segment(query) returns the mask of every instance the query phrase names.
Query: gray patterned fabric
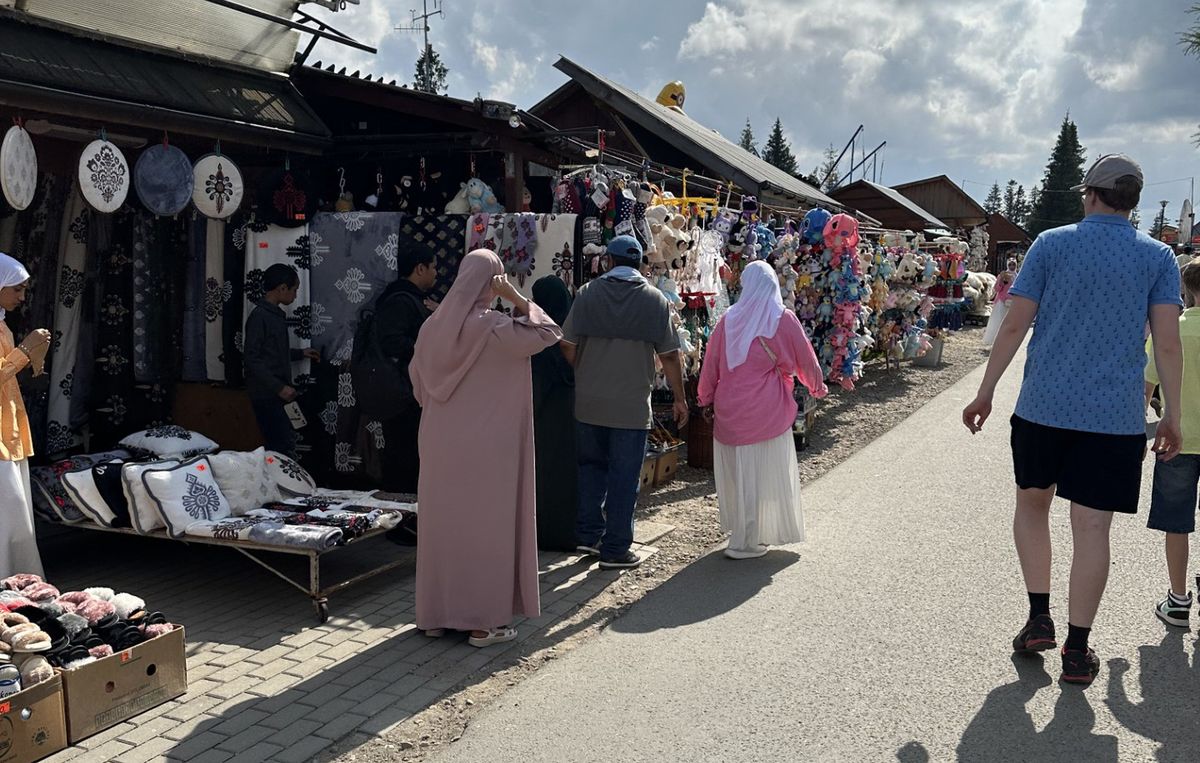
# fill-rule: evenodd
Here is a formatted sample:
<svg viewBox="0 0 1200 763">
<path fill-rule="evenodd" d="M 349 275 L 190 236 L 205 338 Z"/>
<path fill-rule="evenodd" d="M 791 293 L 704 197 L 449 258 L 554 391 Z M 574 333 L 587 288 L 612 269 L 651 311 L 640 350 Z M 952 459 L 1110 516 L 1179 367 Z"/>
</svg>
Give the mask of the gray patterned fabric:
<svg viewBox="0 0 1200 763">
<path fill-rule="evenodd" d="M 202 382 L 208 379 L 206 356 L 206 276 L 205 271 L 206 261 L 208 220 L 201 217 L 192 221 L 189 232 L 189 243 L 185 265 L 185 289 L 184 294 L 182 379 L 188 382 Z"/>
</svg>

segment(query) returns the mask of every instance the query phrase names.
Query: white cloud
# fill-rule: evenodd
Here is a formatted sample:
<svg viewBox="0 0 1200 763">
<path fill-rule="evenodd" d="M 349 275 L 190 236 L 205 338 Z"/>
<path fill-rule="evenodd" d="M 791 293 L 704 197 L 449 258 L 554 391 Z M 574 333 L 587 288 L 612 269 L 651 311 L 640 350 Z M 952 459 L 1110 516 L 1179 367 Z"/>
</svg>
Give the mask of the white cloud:
<svg viewBox="0 0 1200 763">
<path fill-rule="evenodd" d="M 660 41 L 660 38 L 656 35 L 654 35 L 639 46 L 640 50 L 645 51 L 651 51 L 657 48 Z"/>
</svg>

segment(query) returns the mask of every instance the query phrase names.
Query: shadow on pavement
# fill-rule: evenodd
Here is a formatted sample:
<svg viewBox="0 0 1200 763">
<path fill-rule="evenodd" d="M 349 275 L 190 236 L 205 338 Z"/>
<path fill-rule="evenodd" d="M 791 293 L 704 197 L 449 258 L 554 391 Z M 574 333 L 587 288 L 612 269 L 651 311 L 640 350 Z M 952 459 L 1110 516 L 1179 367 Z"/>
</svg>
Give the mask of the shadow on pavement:
<svg viewBox="0 0 1200 763">
<path fill-rule="evenodd" d="M 752 598 L 772 582 L 774 575 L 798 561 L 800 556 L 792 551 L 773 550 L 759 559 L 732 561 L 719 552 L 711 553 L 685 568 L 645 597 L 630 614 L 615 621 L 611 627 L 615 631 L 629 633 L 645 633 L 699 623 L 729 612 Z"/>
<path fill-rule="evenodd" d="M 1142 701 L 1134 705 L 1127 693 L 1126 678 L 1130 665 L 1125 659 L 1113 659 L 1108 662 L 1108 707 L 1117 721 L 1131 731 L 1159 743 L 1161 747 L 1156 755 L 1159 761 L 1194 761 L 1200 758 L 1200 640 L 1194 645 L 1195 663 L 1190 666 L 1182 631 L 1167 631 L 1159 645 L 1139 647 L 1139 687 Z"/>
<path fill-rule="evenodd" d="M 992 690 L 978 713 L 964 732 L 957 751 L 958 761 L 1053 761 L 1076 760 L 1103 763 L 1118 761 L 1118 742 L 1115 736 L 1093 734 L 1096 716 L 1085 691 L 1079 687 L 1061 685 L 1052 720 L 1039 732 L 1026 709 L 1027 704 L 1039 690 L 1052 686 L 1057 682 L 1048 672 L 1042 656 L 1013 655 L 1012 660 L 1018 674 L 1017 680 Z"/>
</svg>

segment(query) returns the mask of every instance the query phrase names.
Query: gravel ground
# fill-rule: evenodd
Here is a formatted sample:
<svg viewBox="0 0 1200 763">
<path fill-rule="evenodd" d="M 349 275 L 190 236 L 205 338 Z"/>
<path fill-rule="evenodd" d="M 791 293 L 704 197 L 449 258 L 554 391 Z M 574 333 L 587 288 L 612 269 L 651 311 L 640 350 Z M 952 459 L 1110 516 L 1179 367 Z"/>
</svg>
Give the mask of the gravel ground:
<svg viewBox="0 0 1200 763">
<path fill-rule="evenodd" d="M 658 552 L 639 569 L 624 573 L 614 584 L 545 633 L 524 643 L 502 670 L 451 691 L 448 696 L 379 738 L 351 737 L 330 750 L 321 760 L 362 763 L 402 760 L 417 763 L 460 737 L 473 717 L 483 707 L 545 663 L 561 657 L 607 626 L 639 599 L 724 540 L 719 524 L 716 494 L 711 472 L 681 466 L 676 480 L 640 500 L 638 518 L 674 525 L 675 530 L 655 543 Z M 886 371 L 881 363 L 869 366 L 863 380 L 852 393 L 838 389 L 820 404 L 808 448 L 799 457 L 802 483 L 815 480 L 908 417 L 918 408 L 975 369 L 986 357 L 981 347 L 982 328 L 967 327 L 947 341 L 939 368 L 922 368 L 905 362 L 899 371 Z"/>
</svg>

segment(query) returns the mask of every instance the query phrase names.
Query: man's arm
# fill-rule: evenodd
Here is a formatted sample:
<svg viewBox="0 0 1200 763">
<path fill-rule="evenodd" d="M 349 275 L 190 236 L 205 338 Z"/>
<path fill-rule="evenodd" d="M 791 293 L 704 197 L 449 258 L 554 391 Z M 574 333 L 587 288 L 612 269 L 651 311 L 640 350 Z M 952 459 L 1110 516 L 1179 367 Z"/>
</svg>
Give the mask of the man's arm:
<svg viewBox="0 0 1200 763">
<path fill-rule="evenodd" d="M 1150 307 L 1150 320 L 1153 343 L 1154 364 L 1161 388 L 1164 410 L 1162 419 L 1159 423 L 1154 448 L 1160 459 L 1166 461 L 1178 454 L 1182 444 L 1181 423 L 1181 390 L 1183 366 L 1181 341 L 1179 331 L 1179 307 L 1174 304 L 1157 304 Z"/>
<path fill-rule="evenodd" d="M 577 345 L 565 340 L 563 340 L 558 344 L 565 359 L 572 368 L 576 368 L 578 349 Z"/>
<path fill-rule="evenodd" d="M 979 432 L 990 415 L 996 387 L 1021 346 L 1037 314 L 1038 304 L 1030 299 L 1014 295 L 997 336 L 985 373 L 976 398 L 963 412 L 963 422 L 972 433 Z"/>
<path fill-rule="evenodd" d="M 676 425 L 681 429 L 687 424 L 690 412 L 683 383 L 683 375 L 682 354 L 678 349 L 670 352 L 658 355 L 675 400 L 674 407 L 674 414 Z"/>
</svg>

